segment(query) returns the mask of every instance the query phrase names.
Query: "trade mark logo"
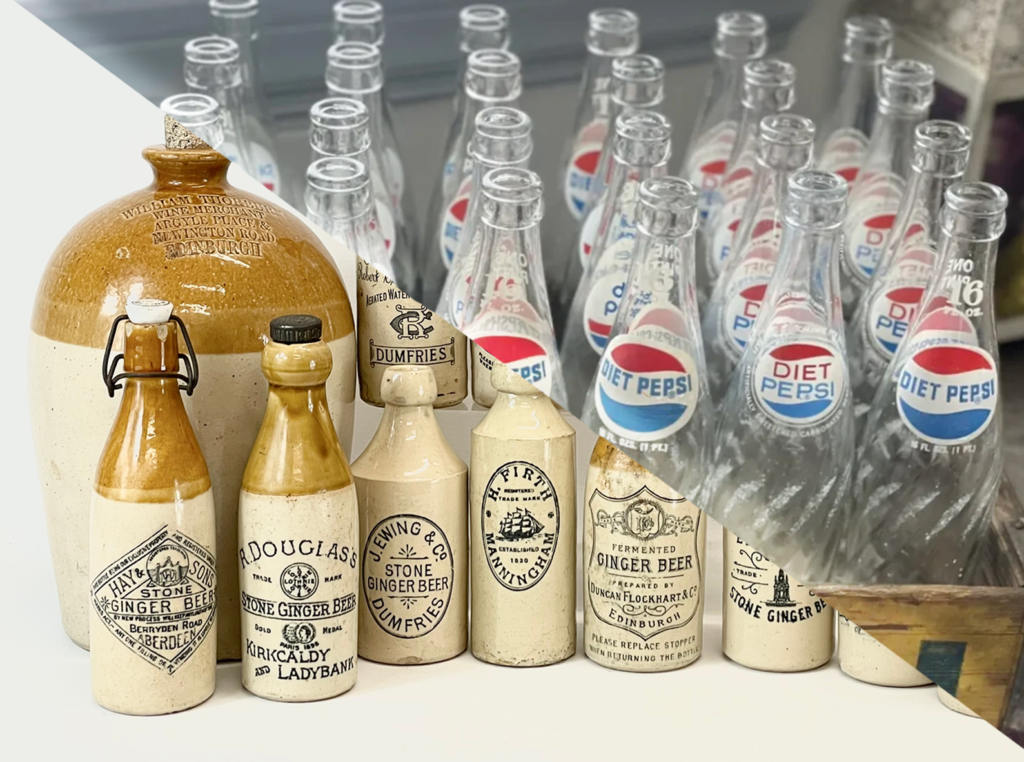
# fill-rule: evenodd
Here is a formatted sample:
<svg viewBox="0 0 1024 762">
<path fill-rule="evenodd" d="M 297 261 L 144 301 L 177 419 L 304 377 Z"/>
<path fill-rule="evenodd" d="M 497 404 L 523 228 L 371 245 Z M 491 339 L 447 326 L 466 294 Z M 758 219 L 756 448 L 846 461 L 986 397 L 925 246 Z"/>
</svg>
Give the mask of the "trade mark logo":
<svg viewBox="0 0 1024 762">
<path fill-rule="evenodd" d="M 896 397 L 900 416 L 910 431 L 927 442 L 943 445 L 963 444 L 976 438 L 988 428 L 994 416 L 998 398 L 998 377 L 995 363 L 991 355 L 982 348 L 958 344 L 949 344 L 920 349 L 912 355 L 899 373 Z"/>
<path fill-rule="evenodd" d="M 880 259 L 890 230 L 895 220 L 895 214 L 879 206 L 875 206 L 855 221 L 848 232 L 844 261 L 847 271 L 858 280 L 865 282 L 870 279 Z"/>
<path fill-rule="evenodd" d="M 889 358 L 894 355 L 900 343 L 905 336 L 916 313 L 924 290 L 922 286 L 902 286 L 882 291 L 876 295 L 869 307 L 868 316 L 868 334 L 874 347 L 884 357 Z"/>
<path fill-rule="evenodd" d="M 801 427 L 823 422 L 839 409 L 844 397 L 846 380 L 843 360 L 835 348 L 829 344 L 813 341 L 799 341 L 780 345 L 762 354 L 757 361 L 753 373 L 753 396 L 763 411 L 770 417 L 787 425 Z"/>
</svg>

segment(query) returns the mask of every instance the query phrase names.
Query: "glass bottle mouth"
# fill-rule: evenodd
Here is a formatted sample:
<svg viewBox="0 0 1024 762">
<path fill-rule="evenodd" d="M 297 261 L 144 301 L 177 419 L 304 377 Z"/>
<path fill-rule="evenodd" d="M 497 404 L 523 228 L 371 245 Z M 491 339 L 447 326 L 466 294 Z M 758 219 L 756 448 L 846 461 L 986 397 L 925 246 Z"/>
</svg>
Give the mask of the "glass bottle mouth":
<svg viewBox="0 0 1024 762">
<path fill-rule="evenodd" d="M 505 167 L 492 169 L 484 175 L 481 186 L 485 201 L 485 219 L 493 225 L 507 229 L 521 229 L 538 224 L 543 216 L 543 184 L 539 176 L 534 172 L 524 168 Z"/>
<path fill-rule="evenodd" d="M 620 115 L 616 119 L 615 125 L 616 137 L 614 147 L 614 153 L 617 160 L 629 166 L 655 166 L 668 160 L 671 152 L 671 124 L 667 117 L 659 113 L 651 111 L 637 111 Z"/>
<path fill-rule="evenodd" d="M 944 120 L 930 120 L 919 124 L 915 130 L 914 167 L 919 170 L 929 172 L 942 177 L 951 177 L 963 174 L 966 168 L 972 141 L 972 134 L 970 129 L 955 122 Z"/>
<path fill-rule="evenodd" d="M 236 42 L 229 38 L 218 36 L 206 36 L 187 41 L 184 48 L 185 59 L 187 63 L 209 65 L 229 64 L 238 62 L 240 58 L 240 49 Z"/>
<path fill-rule="evenodd" d="M 752 109 L 767 106 L 773 110 L 780 111 L 790 108 L 795 100 L 795 89 L 796 69 L 792 64 L 776 59 L 760 59 L 747 62 L 744 67 L 744 83 L 742 104 L 745 108 Z"/>
<path fill-rule="evenodd" d="M 879 63 L 891 57 L 894 32 L 891 23 L 883 17 L 875 15 L 859 15 L 848 18 L 844 23 L 845 34 L 843 60 L 852 63 Z"/>
<path fill-rule="evenodd" d="M 588 31 L 586 37 L 586 44 L 589 52 L 595 55 L 606 56 L 620 56 L 635 53 L 640 44 L 639 25 L 639 17 L 633 12 L 619 7 L 593 10 L 588 16 Z"/>
<path fill-rule="evenodd" d="M 1005 230 L 1008 199 L 1006 192 L 1000 187 L 990 183 L 980 182 L 956 182 L 946 190 L 944 196 L 945 204 L 941 212 L 942 227 L 945 233 L 952 237 L 978 241 L 989 241 L 998 239 Z"/>
<path fill-rule="evenodd" d="M 208 95 L 197 93 L 176 94 L 165 98 L 160 105 L 161 110 L 183 127 L 189 130 L 210 147 L 216 149 L 224 142 L 223 127 L 219 103 Z"/>
<path fill-rule="evenodd" d="M 367 42 L 351 41 L 343 41 L 332 44 L 327 53 L 328 64 L 325 79 L 330 91 L 352 94 L 366 94 L 379 91 L 383 85 L 382 55 L 379 48 Z"/>
<path fill-rule="evenodd" d="M 788 181 L 785 205 L 785 217 L 788 224 L 803 229 L 827 230 L 840 227 L 845 219 L 848 193 L 848 184 L 843 178 L 836 174 L 819 170 L 808 169 L 795 172 Z"/>
<path fill-rule="evenodd" d="M 761 14 L 739 11 L 730 11 L 719 15 L 716 20 L 716 34 L 713 45 L 713 49 L 716 56 L 735 59 L 754 59 L 762 57 L 767 49 L 767 22 Z"/>
<path fill-rule="evenodd" d="M 812 120 L 795 114 L 782 113 L 765 116 L 759 123 L 757 154 L 758 161 L 772 170 L 793 171 L 806 166 L 811 159 L 815 134 L 815 126 Z"/>
<path fill-rule="evenodd" d="M 337 41 L 355 41 L 368 43 L 378 47 L 383 44 L 385 36 L 384 19 L 384 11 L 382 5 L 374 0 L 339 0 L 333 7 L 335 26 L 335 34 Z"/>
<path fill-rule="evenodd" d="M 472 4 L 461 9 L 459 15 L 459 44 L 461 52 L 466 53 L 482 49 L 506 49 L 509 44 L 509 19 L 506 11 L 502 6 L 487 4 Z"/>
<path fill-rule="evenodd" d="M 360 153 L 370 148 L 369 121 L 369 111 L 363 103 L 350 98 L 334 97 L 320 100 L 310 108 L 310 142 L 313 147 L 325 153 L 344 155 Z"/>
<path fill-rule="evenodd" d="M 191 88 L 201 89 L 238 87 L 242 84 L 242 71 L 239 46 L 231 39 L 218 36 L 209 36 L 190 40 L 184 46 L 184 77 L 187 85 Z"/>
<path fill-rule="evenodd" d="M 470 147 L 470 153 L 473 158 L 488 164 L 514 164 L 525 161 L 529 158 L 532 152 L 532 121 L 526 113 L 518 109 L 504 106 L 497 106 L 484 109 L 475 118 L 475 131 Z"/>
<path fill-rule="evenodd" d="M 923 111 L 929 108 L 934 98 L 934 68 L 930 65 L 919 61 L 907 59 L 890 60 L 882 64 L 879 87 L 879 108 L 888 111 Z"/>
<path fill-rule="evenodd" d="M 259 9 L 259 0 L 209 0 L 209 8 L 212 15 L 216 17 L 225 18 L 249 18 L 255 16 Z"/>
<path fill-rule="evenodd" d="M 687 235 L 695 229 L 698 216 L 699 191 L 691 182 L 677 177 L 663 176 L 646 178 L 640 183 L 637 213 L 637 222 L 649 235 L 677 237 Z"/>
<path fill-rule="evenodd" d="M 484 100 L 515 100 L 520 96 L 522 87 L 520 59 L 514 53 L 499 49 L 483 49 L 472 52 L 467 59 L 466 88 L 471 95 Z"/>
<path fill-rule="evenodd" d="M 640 54 L 614 58 L 612 65 L 612 79 L 611 94 L 612 100 L 618 104 L 638 108 L 650 108 L 661 104 L 664 99 L 664 89 L 665 67 L 661 60 L 653 56 Z"/>
<path fill-rule="evenodd" d="M 310 164 L 307 170 L 307 180 L 310 186 L 327 193 L 352 194 L 368 189 L 370 178 L 368 170 L 365 164 L 359 160 L 347 157 L 325 157 Z"/>
</svg>

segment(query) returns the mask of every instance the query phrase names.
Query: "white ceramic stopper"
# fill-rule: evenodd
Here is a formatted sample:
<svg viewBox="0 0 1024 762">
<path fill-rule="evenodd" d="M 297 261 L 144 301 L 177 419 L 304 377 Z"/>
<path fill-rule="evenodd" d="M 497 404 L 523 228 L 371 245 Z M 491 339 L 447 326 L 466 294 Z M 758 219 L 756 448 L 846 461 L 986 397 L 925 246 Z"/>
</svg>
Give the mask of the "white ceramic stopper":
<svg viewBox="0 0 1024 762">
<path fill-rule="evenodd" d="M 173 306 L 169 301 L 154 299 L 140 299 L 132 301 L 127 304 L 127 314 L 130 322 L 140 325 L 151 325 L 165 323 L 170 320 Z"/>
</svg>

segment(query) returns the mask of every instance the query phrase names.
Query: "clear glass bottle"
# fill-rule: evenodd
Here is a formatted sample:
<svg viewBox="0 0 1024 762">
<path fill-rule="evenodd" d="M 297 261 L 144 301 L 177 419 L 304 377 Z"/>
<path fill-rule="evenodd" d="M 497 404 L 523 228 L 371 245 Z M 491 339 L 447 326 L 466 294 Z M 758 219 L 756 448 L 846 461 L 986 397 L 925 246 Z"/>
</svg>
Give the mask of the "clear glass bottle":
<svg viewBox="0 0 1024 762">
<path fill-rule="evenodd" d="M 469 150 L 474 165 L 468 194 L 450 206 L 451 216 L 445 223 L 454 227 L 461 216 L 461 225 L 450 234 L 446 230 L 446 236 L 457 239 L 456 249 L 438 305 L 438 312 L 453 325 L 461 328 L 470 286 L 470 276 L 480 249 L 482 238 L 481 222 L 483 193 L 481 187 L 482 177 L 492 169 L 506 167 L 527 168 L 532 151 L 532 121 L 526 113 L 511 107 L 498 106 L 482 110 L 476 117 L 476 131 Z"/>
<path fill-rule="evenodd" d="M 472 285 L 464 317 L 465 333 L 473 342 L 473 396 L 479 404 L 489 406 L 494 400 L 494 390 L 488 379 L 495 359 L 506 365 L 560 404 L 565 400 L 564 383 L 555 341 L 542 266 L 539 225 L 543 215 L 543 185 L 537 173 L 521 168 L 498 168 L 485 174 L 481 183 L 483 193 L 482 234 L 480 252 L 470 276 Z"/>
<path fill-rule="evenodd" d="M 703 501 L 699 491 L 710 467 L 714 412 L 708 390 L 702 338 L 693 284 L 694 232 L 697 223 L 699 196 L 697 189 L 687 181 L 671 177 L 649 177 L 640 182 L 636 204 L 637 236 L 626 280 L 626 288 L 584 405 L 581 420 L 613 445 L 700 505 Z"/>
<path fill-rule="evenodd" d="M 1001 188 L 987 183 L 960 182 L 947 189 L 942 211 L 938 266 L 911 327 L 887 369 L 866 420 L 858 456 L 853 519 L 849 535 L 843 581 L 874 584 L 963 584 L 970 579 L 979 557 L 978 549 L 988 530 L 992 507 L 1002 475 L 1002 412 L 993 291 L 998 242 L 1006 226 L 1007 195 Z"/>
<path fill-rule="evenodd" d="M 483 109 L 495 106 L 516 107 L 522 90 L 521 65 L 516 54 L 499 50 L 480 50 L 469 54 L 464 84 L 466 103 L 460 114 L 460 120 L 451 124 L 442 156 L 445 162 L 438 181 L 435 185 L 426 219 L 423 245 L 419 251 L 418 270 L 421 281 L 421 300 L 428 305 L 438 305 L 445 279 L 455 253 L 456 241 L 461 225 L 448 226 L 449 218 L 456 224 L 459 217 L 453 207 L 462 206 L 469 197 L 472 181 L 473 162 L 469 149 L 475 130 L 476 117 Z"/>
<path fill-rule="evenodd" d="M 383 6 L 375 0 L 340 0 L 332 6 L 334 42 L 360 42 L 367 43 L 379 48 L 383 45 L 386 33 Z"/>
<path fill-rule="evenodd" d="M 399 284 L 407 293 L 415 294 L 416 282 L 403 280 L 405 272 L 415 273 L 414 256 L 417 247 L 415 214 L 411 191 L 408 189 L 390 112 L 382 94 L 385 82 L 380 49 L 366 42 L 337 42 L 328 49 L 326 79 L 329 95 L 350 98 L 362 102 L 369 112 L 370 146 L 375 158 L 371 163 L 371 169 L 378 167 L 391 201 L 390 208 L 394 216 L 395 233 L 393 253 Z"/>
<path fill-rule="evenodd" d="M 453 103 L 454 123 L 461 123 L 466 104 L 465 78 L 469 55 L 478 50 L 507 50 L 511 43 L 511 33 L 508 13 L 502 6 L 491 4 L 472 4 L 462 8 L 459 13 L 458 44 L 461 55 L 458 69 Z"/>
<path fill-rule="evenodd" d="M 793 114 L 776 114 L 763 118 L 760 127 L 757 163 L 751 186 L 751 191 L 736 232 L 734 252 L 726 261 L 703 313 L 702 331 L 705 343 L 709 388 L 713 402 L 720 404 L 727 390 L 734 370 L 748 341 L 777 261 L 788 180 L 792 174 L 811 165 L 815 128 L 811 120 Z"/>
<path fill-rule="evenodd" d="M 214 150 L 218 150 L 224 141 L 224 128 L 219 104 L 210 96 L 197 93 L 171 95 L 161 102 L 160 107 L 163 112 L 194 134 Z"/>
<path fill-rule="evenodd" d="M 742 102 L 743 110 L 718 194 L 708 199 L 708 218 L 698 238 L 697 277 L 698 298 L 702 307 L 713 289 L 728 256 L 750 192 L 756 163 L 757 140 L 760 122 L 765 116 L 788 111 L 795 99 L 795 69 L 791 64 L 773 59 L 751 61 L 745 64 Z"/>
<path fill-rule="evenodd" d="M 671 126 L 667 118 L 654 112 L 639 111 L 618 116 L 615 126 L 616 136 L 613 167 L 605 202 L 600 207 L 601 215 L 596 244 L 576 289 L 560 341 L 561 355 L 570 410 L 579 416 L 596 373 L 601 354 L 607 344 L 626 285 L 636 244 L 637 231 L 635 215 L 640 184 L 645 178 L 666 175 L 671 148 Z"/>
<path fill-rule="evenodd" d="M 892 52 L 893 30 L 889 20 L 878 16 L 862 15 L 848 18 L 844 25 L 845 34 L 841 67 L 835 102 L 822 122 L 816 147 L 817 164 L 820 169 L 837 173 L 850 183 L 854 182 L 866 152 L 877 110 L 877 84 L 881 65 L 888 60 Z"/>
<path fill-rule="evenodd" d="M 231 39 L 239 46 L 243 86 L 242 100 L 245 117 L 251 124 L 249 131 L 252 157 L 259 174 L 254 176 L 267 187 L 280 195 L 286 186 L 280 164 L 274 121 L 266 104 L 258 52 L 259 44 L 259 32 L 256 21 L 259 9 L 259 0 L 209 0 L 209 7 L 213 21 L 213 28 L 216 35 Z"/>
<path fill-rule="evenodd" d="M 878 95 L 878 111 L 868 148 L 856 181 L 851 188 L 848 214 L 844 229 L 844 246 L 841 261 L 841 285 L 844 314 L 850 318 L 873 273 L 883 249 L 900 203 L 912 165 L 916 127 L 927 118 L 934 95 L 934 71 L 930 65 L 911 60 L 893 60 L 882 64 Z"/>
<path fill-rule="evenodd" d="M 910 176 L 886 244 L 870 283 L 846 327 L 848 356 L 856 422 L 862 424 L 888 366 L 914 318 L 925 290 L 931 281 L 937 263 L 941 228 L 941 210 L 946 190 L 961 179 L 966 170 L 971 142 L 971 130 L 954 122 L 933 120 L 921 123 L 916 130 L 915 153 Z"/>
<path fill-rule="evenodd" d="M 778 261 L 752 334 L 734 374 L 719 416 L 706 512 L 726 526 L 746 526 L 748 542 L 803 582 L 827 580 L 848 515 L 853 458 L 853 423 L 841 310 L 838 298 L 838 261 L 842 224 L 846 211 L 847 183 L 836 174 L 804 169 L 789 179 Z"/>
<path fill-rule="evenodd" d="M 681 167 L 680 174 L 695 183 L 701 191 L 700 210 L 700 225 L 705 225 L 711 206 L 720 204 L 719 189 L 735 140 L 743 110 L 742 101 L 745 63 L 761 58 L 767 49 L 767 21 L 759 14 L 741 11 L 730 11 L 717 16 L 716 33 L 713 43 L 715 62 L 703 101 L 698 111 Z"/>
</svg>

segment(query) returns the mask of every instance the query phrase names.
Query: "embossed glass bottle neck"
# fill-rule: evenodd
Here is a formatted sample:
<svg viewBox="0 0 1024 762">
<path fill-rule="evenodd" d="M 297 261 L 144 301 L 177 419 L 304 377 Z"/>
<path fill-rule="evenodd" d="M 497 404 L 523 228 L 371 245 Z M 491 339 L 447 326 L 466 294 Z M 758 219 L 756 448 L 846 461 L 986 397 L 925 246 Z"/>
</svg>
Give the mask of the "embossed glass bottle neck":
<svg viewBox="0 0 1024 762">
<path fill-rule="evenodd" d="M 339 98 L 329 98 L 314 104 L 310 113 L 310 142 L 314 161 L 320 158 L 330 156 L 348 156 L 365 162 L 364 157 L 369 150 L 371 142 L 368 110 L 364 105 L 351 99 Z"/>
</svg>

